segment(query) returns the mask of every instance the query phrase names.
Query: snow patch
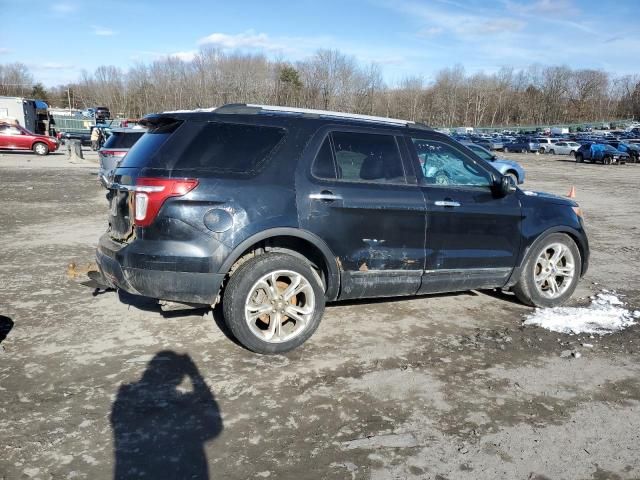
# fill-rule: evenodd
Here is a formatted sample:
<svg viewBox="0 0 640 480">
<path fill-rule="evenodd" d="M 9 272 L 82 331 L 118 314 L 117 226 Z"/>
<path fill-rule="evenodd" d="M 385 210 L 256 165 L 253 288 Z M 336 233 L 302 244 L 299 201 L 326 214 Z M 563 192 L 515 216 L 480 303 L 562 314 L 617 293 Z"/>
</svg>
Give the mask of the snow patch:
<svg viewBox="0 0 640 480">
<path fill-rule="evenodd" d="M 605 290 L 592 298 L 591 304 L 587 307 L 561 307 L 537 309 L 533 314 L 528 315 L 523 324 L 529 326 L 538 326 L 551 331 L 569 334 L 578 334 L 582 333 L 603 335 L 619 331 L 637 323 L 635 319 L 640 318 L 640 311 L 630 312 L 625 306 L 624 302 L 616 295 Z"/>
</svg>

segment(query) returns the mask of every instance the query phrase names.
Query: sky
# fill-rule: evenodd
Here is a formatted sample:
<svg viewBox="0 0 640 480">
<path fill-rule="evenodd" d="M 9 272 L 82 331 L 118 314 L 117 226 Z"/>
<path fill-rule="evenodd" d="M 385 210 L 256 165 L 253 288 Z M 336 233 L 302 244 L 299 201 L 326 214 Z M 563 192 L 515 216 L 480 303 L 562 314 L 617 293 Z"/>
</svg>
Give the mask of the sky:
<svg viewBox="0 0 640 480">
<path fill-rule="evenodd" d="M 114 65 L 125 69 L 140 62 L 146 63 L 170 54 L 188 60 L 202 47 L 212 46 L 228 51 L 263 53 L 269 57 L 293 61 L 302 60 L 320 49 L 337 49 L 364 64 L 375 62 L 380 65 L 386 81 L 393 84 L 407 77 L 418 76 L 429 82 L 439 70 L 459 64 L 469 73 L 481 71 L 492 73 L 505 66 L 523 68 L 533 64 L 602 69 L 617 75 L 640 73 L 640 0 L 486 0 L 263 0 L 182 0 L 110 0 L 102 1 L 60 0 L 0 0 L 0 63 L 22 62 L 29 67 L 36 80 L 50 86 L 77 80 L 83 70 L 93 72 L 99 65 Z"/>
</svg>

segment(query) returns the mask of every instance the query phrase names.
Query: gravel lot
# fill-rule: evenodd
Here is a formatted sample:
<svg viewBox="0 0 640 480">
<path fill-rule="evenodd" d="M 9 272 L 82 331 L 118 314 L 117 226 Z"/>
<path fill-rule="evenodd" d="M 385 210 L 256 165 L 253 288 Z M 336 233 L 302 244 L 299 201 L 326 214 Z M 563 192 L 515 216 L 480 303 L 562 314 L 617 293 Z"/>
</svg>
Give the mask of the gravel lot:
<svg viewBox="0 0 640 480">
<path fill-rule="evenodd" d="M 503 293 L 470 292 L 395 300 L 354 302 L 330 305 L 317 333 L 304 347 L 285 356 L 267 357 L 249 353 L 228 338 L 216 311 L 162 312 L 152 303 L 114 292 L 96 292 L 86 272 L 91 269 L 96 241 L 106 226 L 106 200 L 96 180 L 95 162 L 70 163 L 62 153 L 40 158 L 30 154 L 1 153 L 0 162 L 0 479 L 137 478 L 142 466 L 152 473 L 144 478 L 429 479 L 640 479 L 640 327 L 598 338 L 564 335 L 521 325 L 530 310 Z M 573 184 L 585 213 L 592 250 L 591 268 L 574 296 L 574 305 L 587 303 L 589 296 L 603 289 L 616 290 L 633 310 L 640 308 L 639 166 L 576 165 L 569 157 L 508 154 L 527 168 L 527 187 L 564 195 Z M 581 358 L 559 356 L 564 350 L 579 350 Z"/>
</svg>

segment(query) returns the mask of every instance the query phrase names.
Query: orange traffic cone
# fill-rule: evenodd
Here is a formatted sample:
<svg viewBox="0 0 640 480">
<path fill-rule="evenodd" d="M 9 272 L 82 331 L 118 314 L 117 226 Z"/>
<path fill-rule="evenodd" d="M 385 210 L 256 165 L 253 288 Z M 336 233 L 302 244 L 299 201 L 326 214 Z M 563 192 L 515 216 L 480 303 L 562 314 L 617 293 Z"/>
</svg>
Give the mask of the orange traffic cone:
<svg viewBox="0 0 640 480">
<path fill-rule="evenodd" d="M 576 193 L 575 186 L 572 186 L 568 194 L 567 195 L 568 198 L 572 199 L 576 198 Z"/>
</svg>

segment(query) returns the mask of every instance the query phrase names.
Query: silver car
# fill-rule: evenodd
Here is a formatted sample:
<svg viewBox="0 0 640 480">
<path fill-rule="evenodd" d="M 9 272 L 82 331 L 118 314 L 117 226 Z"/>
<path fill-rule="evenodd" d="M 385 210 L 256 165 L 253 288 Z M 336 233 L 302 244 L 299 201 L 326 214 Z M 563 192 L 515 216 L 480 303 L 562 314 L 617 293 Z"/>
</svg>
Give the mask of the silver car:
<svg viewBox="0 0 640 480">
<path fill-rule="evenodd" d="M 494 153 L 479 145 L 469 142 L 460 142 L 474 153 L 484 160 L 491 163 L 492 166 L 503 174 L 512 177 L 517 185 L 524 183 L 525 175 L 525 170 L 520 164 L 512 160 L 497 157 Z"/>
<path fill-rule="evenodd" d="M 101 183 L 107 188 L 110 182 L 110 177 L 120 161 L 122 160 L 129 150 L 142 136 L 146 130 L 142 128 L 114 128 L 102 148 L 98 151 L 100 166 L 98 176 Z"/>
<path fill-rule="evenodd" d="M 572 141 L 559 141 L 552 146 L 547 152 L 551 154 L 562 155 L 570 155 L 574 157 L 580 145 L 579 143 Z"/>
<path fill-rule="evenodd" d="M 539 144 L 539 153 L 549 153 L 551 149 L 553 149 L 554 146 L 558 140 L 559 139 L 547 137 L 539 137 L 535 139 Z"/>
</svg>

